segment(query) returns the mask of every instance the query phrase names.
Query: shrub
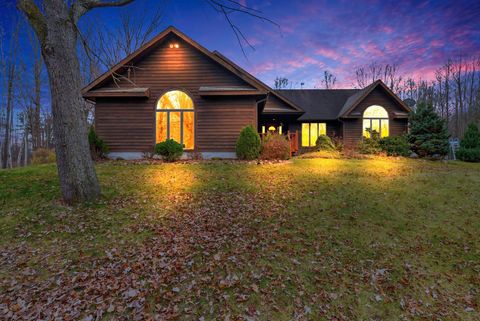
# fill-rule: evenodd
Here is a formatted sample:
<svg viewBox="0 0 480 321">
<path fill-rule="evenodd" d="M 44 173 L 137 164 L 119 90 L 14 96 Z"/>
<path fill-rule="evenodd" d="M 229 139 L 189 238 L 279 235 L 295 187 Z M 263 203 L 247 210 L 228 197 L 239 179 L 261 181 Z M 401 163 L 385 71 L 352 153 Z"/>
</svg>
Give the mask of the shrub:
<svg viewBox="0 0 480 321">
<path fill-rule="evenodd" d="M 480 147 L 474 148 L 467 148 L 461 147 L 456 153 L 457 158 L 463 161 L 468 162 L 480 162 Z"/>
<path fill-rule="evenodd" d="M 179 159 L 183 154 L 183 145 L 179 143 L 172 139 L 168 139 L 163 142 L 156 144 L 155 149 L 155 153 L 162 156 L 164 160 L 169 161 L 175 161 Z"/>
<path fill-rule="evenodd" d="M 381 152 L 382 150 L 380 146 L 380 134 L 374 130 L 370 132 L 370 138 L 364 137 L 360 142 L 359 140 L 358 149 L 359 153 L 364 154 L 377 154 Z"/>
<path fill-rule="evenodd" d="M 331 138 L 332 142 L 334 145 L 336 150 L 339 151 L 343 151 L 344 147 L 343 139 L 340 137 L 335 136 Z"/>
<path fill-rule="evenodd" d="M 32 164 L 35 165 L 53 163 L 57 160 L 56 159 L 55 150 L 51 149 L 40 148 L 32 152 Z"/>
<path fill-rule="evenodd" d="M 480 148 L 480 132 L 478 126 L 474 123 L 470 123 L 467 129 L 461 142 L 460 143 L 460 147 L 468 149 L 472 148 Z"/>
<path fill-rule="evenodd" d="M 410 114 L 410 132 L 408 135 L 408 140 L 411 145 L 411 149 L 417 154 L 422 157 L 437 155 L 446 155 L 448 152 L 449 144 L 448 140 L 449 136 L 447 130 L 445 122 L 435 111 L 431 104 L 420 103 L 415 111 Z"/>
<path fill-rule="evenodd" d="M 386 152 L 387 156 L 410 156 L 410 146 L 405 136 L 390 136 L 388 137 L 381 138 L 379 142 L 381 150 Z"/>
<path fill-rule="evenodd" d="M 262 140 L 262 145 L 260 157 L 261 159 L 270 160 L 277 160 L 275 159 L 284 160 L 290 158 L 290 142 L 286 138 L 286 137 L 280 134 L 276 133 L 267 133 Z"/>
<path fill-rule="evenodd" d="M 108 147 L 105 142 L 101 139 L 99 137 L 96 133 L 93 126 L 91 126 L 89 130 L 88 137 L 92 158 L 96 159 L 97 158 L 101 158 L 105 157 L 108 152 Z"/>
<path fill-rule="evenodd" d="M 325 135 L 319 135 L 316 141 L 316 150 L 319 151 L 331 151 L 336 150 L 336 147 L 329 136 Z"/>
<path fill-rule="evenodd" d="M 480 134 L 477 124 L 471 123 L 468 127 L 466 133 L 465 131 L 464 137 L 460 143 L 460 147 L 456 154 L 457 158 L 464 161 L 469 162 L 480 162 Z"/>
<path fill-rule="evenodd" d="M 244 127 L 241 131 L 238 139 L 236 145 L 236 154 L 239 159 L 243 159 L 250 160 L 258 158 L 261 150 L 261 142 L 260 137 L 254 127 L 250 125 Z"/>
</svg>

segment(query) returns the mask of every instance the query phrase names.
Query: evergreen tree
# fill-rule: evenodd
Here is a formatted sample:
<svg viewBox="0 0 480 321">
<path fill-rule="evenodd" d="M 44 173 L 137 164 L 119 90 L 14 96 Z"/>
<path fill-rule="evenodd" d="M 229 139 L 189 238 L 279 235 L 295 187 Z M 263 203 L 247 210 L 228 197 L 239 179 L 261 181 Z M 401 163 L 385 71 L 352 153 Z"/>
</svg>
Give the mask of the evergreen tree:
<svg viewBox="0 0 480 321">
<path fill-rule="evenodd" d="M 480 132 L 478 126 L 474 123 L 470 123 L 464 135 L 464 137 L 460 144 L 461 147 L 464 148 L 470 149 L 475 148 L 480 148 Z"/>
<path fill-rule="evenodd" d="M 241 159 L 251 160 L 259 157 L 261 149 L 261 143 L 260 136 L 252 125 L 248 125 L 241 130 L 240 135 L 237 141 L 236 146 L 236 153 L 238 158 Z"/>
<path fill-rule="evenodd" d="M 460 147 L 456 154 L 458 159 L 469 162 L 480 162 L 480 132 L 478 127 L 475 123 L 471 123 L 468 127 L 463 139 L 460 144 Z"/>
<path fill-rule="evenodd" d="M 448 140 L 449 136 L 445 122 L 435 111 L 431 104 L 420 103 L 415 111 L 411 113 L 410 120 L 410 132 L 408 137 L 413 151 L 422 157 L 436 155 L 447 155 L 449 146 Z"/>
</svg>

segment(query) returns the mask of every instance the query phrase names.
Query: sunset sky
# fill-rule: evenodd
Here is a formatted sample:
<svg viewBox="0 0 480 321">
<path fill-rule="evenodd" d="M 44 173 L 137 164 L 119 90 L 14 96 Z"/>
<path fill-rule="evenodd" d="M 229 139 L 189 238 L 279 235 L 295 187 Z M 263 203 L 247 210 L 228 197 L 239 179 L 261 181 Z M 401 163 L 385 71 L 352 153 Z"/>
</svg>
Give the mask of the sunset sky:
<svg viewBox="0 0 480 321">
<path fill-rule="evenodd" d="M 210 50 L 218 50 L 271 86 L 276 76 L 283 76 L 298 84 L 304 82 L 304 88 L 312 88 L 317 85 L 324 70 L 328 69 L 338 77 L 339 87 L 352 87 L 355 67 L 373 62 L 398 64 L 402 73 L 416 78 L 433 79 L 435 70 L 449 58 L 466 57 L 480 54 L 480 0 L 464 1 L 326 1 L 242 0 L 242 4 L 260 10 L 264 15 L 279 24 L 281 28 L 238 13 L 233 16 L 234 21 L 254 46 L 256 50 L 246 49 L 247 57 L 243 56 L 233 33 L 223 17 L 215 12 L 203 0 L 187 1 L 138 0 L 126 8 L 99 9 L 90 13 L 86 18 L 112 25 L 118 22 L 118 14 L 122 9 L 134 14 L 146 14 L 150 8 L 161 5 L 164 13 L 162 27 L 173 25 Z M 8 18 L 1 25 L 8 24 Z"/>
</svg>

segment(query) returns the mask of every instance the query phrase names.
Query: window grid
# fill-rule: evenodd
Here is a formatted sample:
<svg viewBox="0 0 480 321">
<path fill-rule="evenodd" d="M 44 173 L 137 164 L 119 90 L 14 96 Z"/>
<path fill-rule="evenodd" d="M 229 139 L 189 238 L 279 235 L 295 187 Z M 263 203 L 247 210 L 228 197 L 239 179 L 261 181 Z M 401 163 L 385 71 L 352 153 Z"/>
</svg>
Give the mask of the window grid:
<svg viewBox="0 0 480 321">
<path fill-rule="evenodd" d="M 326 123 L 302 123 L 302 135 L 301 139 L 302 147 L 310 147 L 315 146 L 318 136 L 322 135 L 326 135 Z"/>
<path fill-rule="evenodd" d="M 172 139 L 184 145 L 186 149 L 190 150 L 194 148 L 194 134 L 195 130 L 194 126 L 195 120 L 195 116 L 193 102 L 189 96 L 183 92 L 179 91 L 171 91 L 163 95 L 157 104 L 156 111 L 156 143 L 162 142 L 166 139 Z"/>
</svg>

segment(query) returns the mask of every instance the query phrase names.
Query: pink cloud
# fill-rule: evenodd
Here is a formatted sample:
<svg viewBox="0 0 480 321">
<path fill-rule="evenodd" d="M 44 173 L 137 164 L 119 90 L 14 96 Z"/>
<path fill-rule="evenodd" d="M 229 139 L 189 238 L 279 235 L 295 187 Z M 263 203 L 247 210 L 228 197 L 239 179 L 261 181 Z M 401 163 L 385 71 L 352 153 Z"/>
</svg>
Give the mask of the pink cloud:
<svg viewBox="0 0 480 321">
<path fill-rule="evenodd" d="M 339 56 L 339 52 L 338 48 L 337 50 L 326 48 L 319 48 L 315 50 L 315 52 L 316 54 L 330 59 L 332 60 L 339 61 L 343 64 L 347 64 L 350 63 L 350 60 L 344 56 L 340 55 Z"/>
<path fill-rule="evenodd" d="M 380 57 L 384 55 L 384 51 L 380 49 L 378 45 L 377 44 L 370 41 L 370 42 L 365 43 L 360 45 L 360 48 L 367 54 L 371 56 L 375 56 Z"/>
</svg>

